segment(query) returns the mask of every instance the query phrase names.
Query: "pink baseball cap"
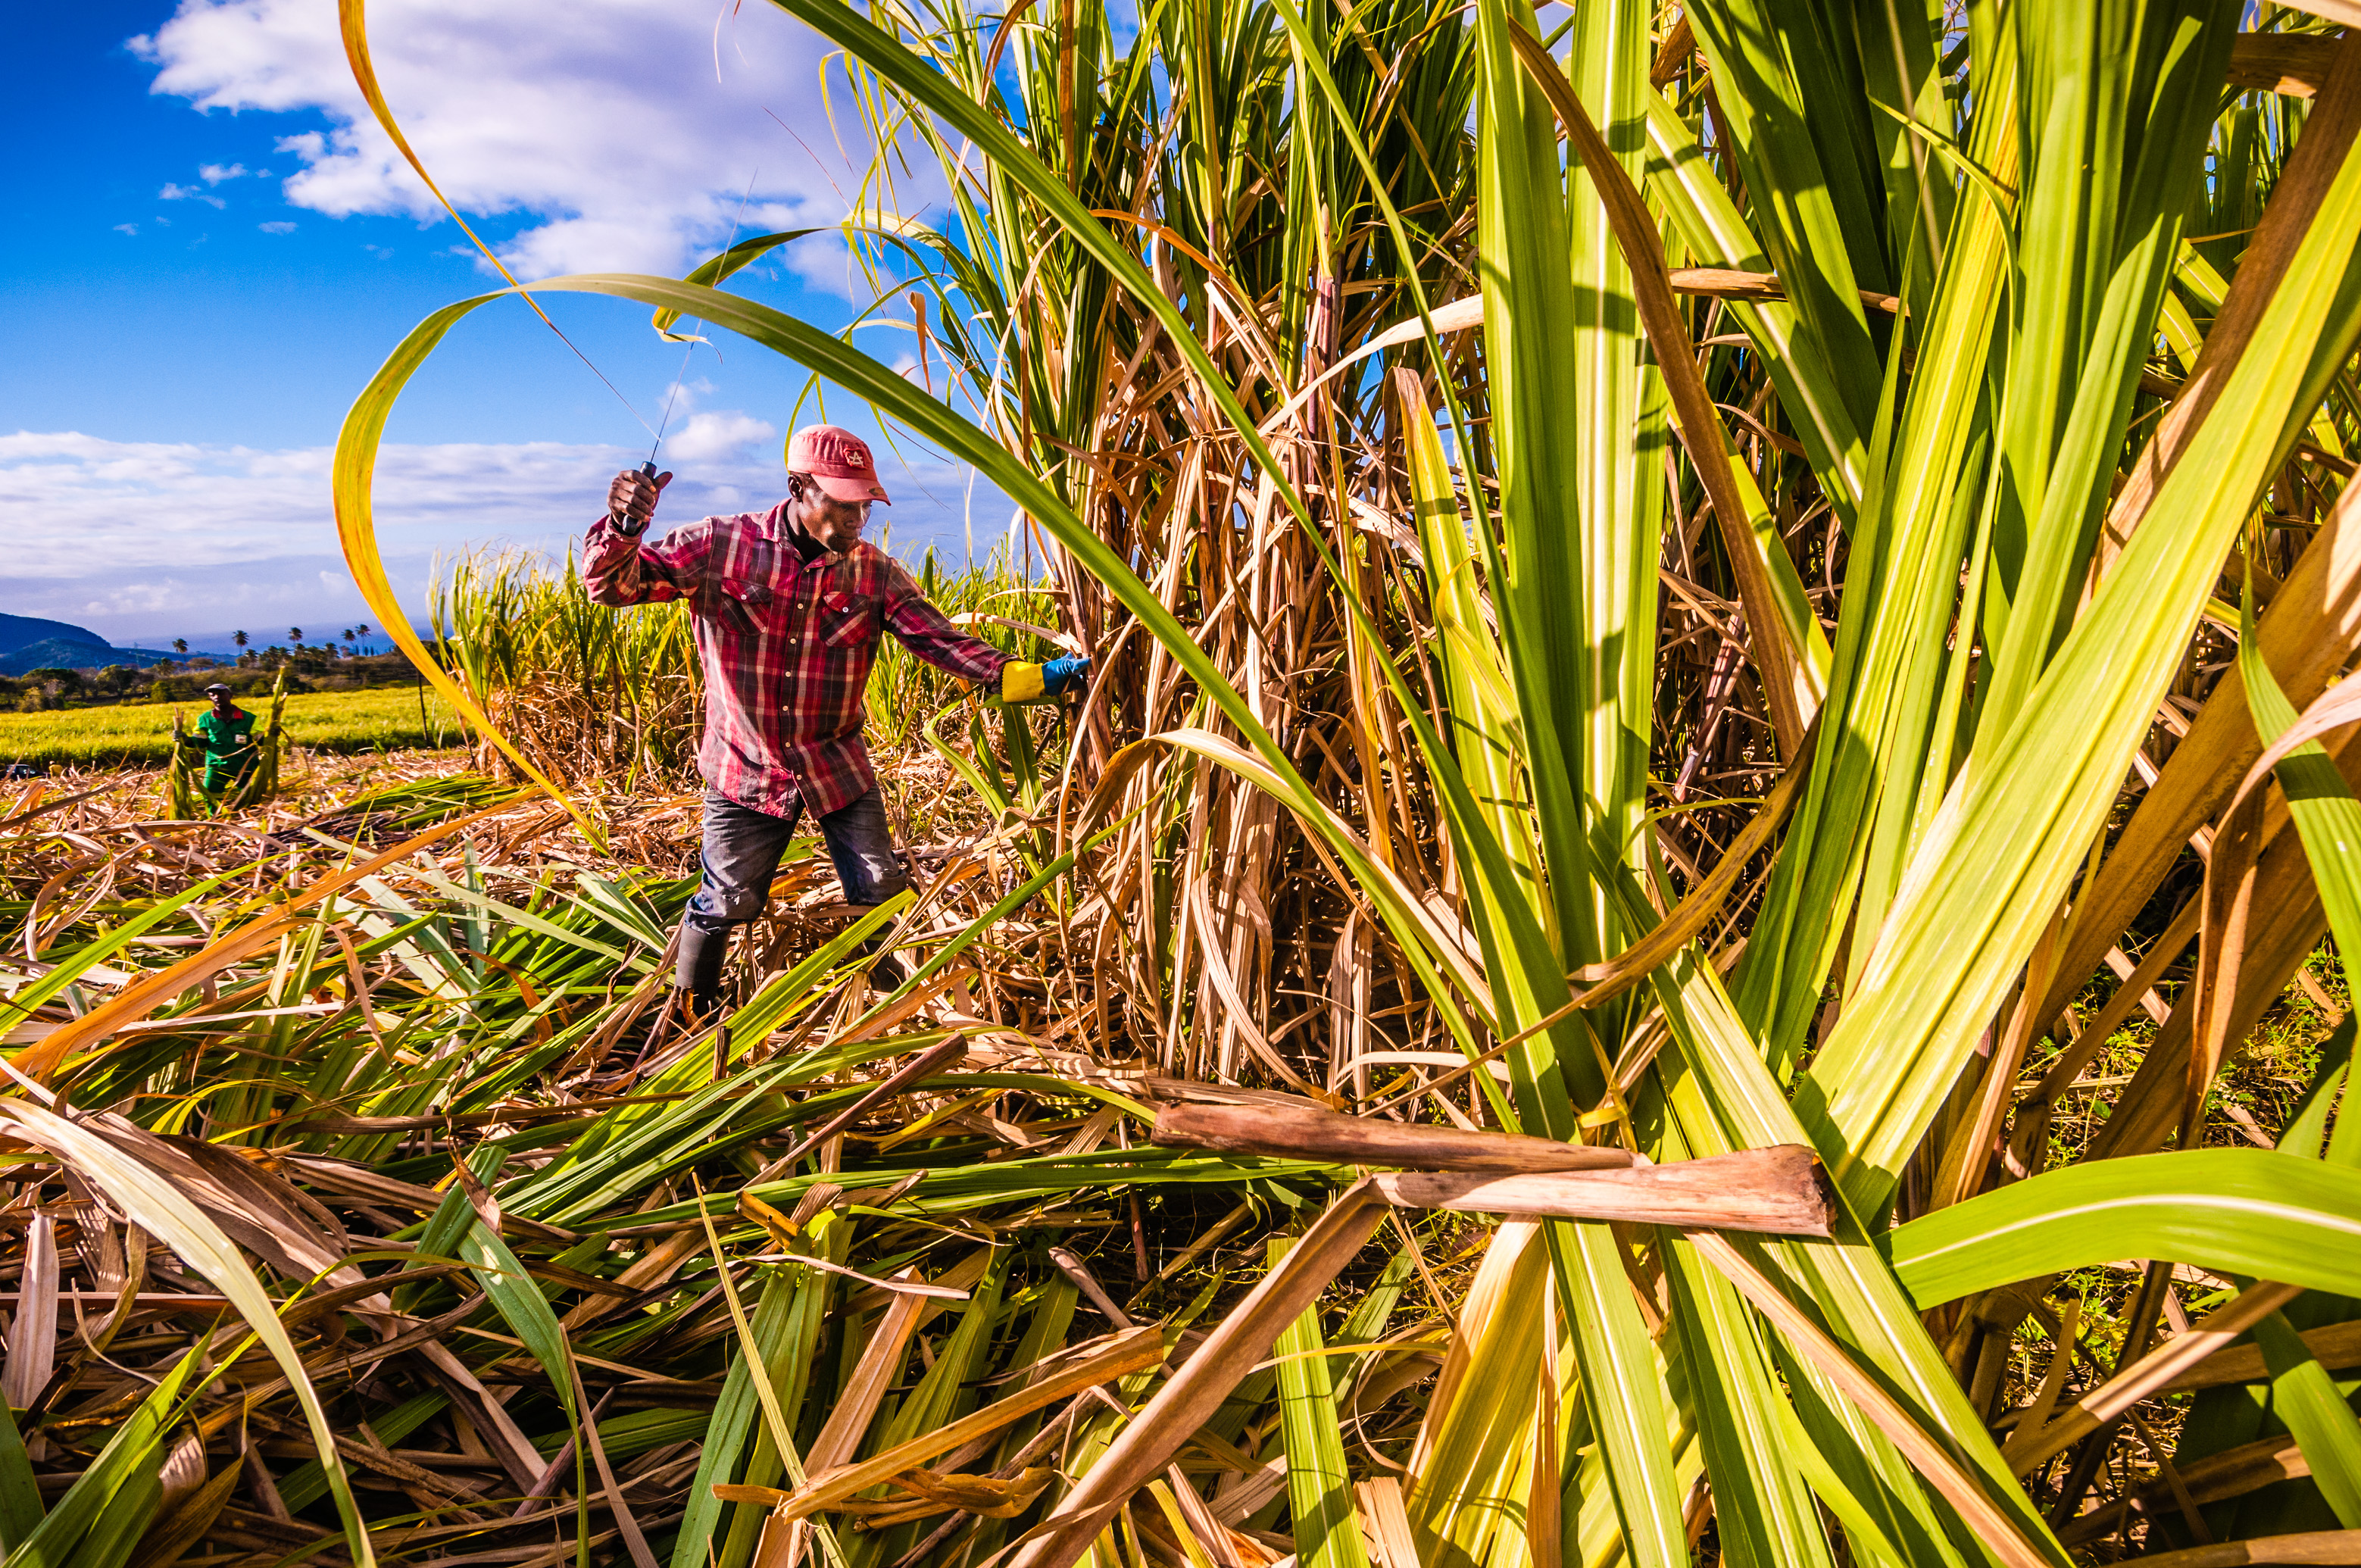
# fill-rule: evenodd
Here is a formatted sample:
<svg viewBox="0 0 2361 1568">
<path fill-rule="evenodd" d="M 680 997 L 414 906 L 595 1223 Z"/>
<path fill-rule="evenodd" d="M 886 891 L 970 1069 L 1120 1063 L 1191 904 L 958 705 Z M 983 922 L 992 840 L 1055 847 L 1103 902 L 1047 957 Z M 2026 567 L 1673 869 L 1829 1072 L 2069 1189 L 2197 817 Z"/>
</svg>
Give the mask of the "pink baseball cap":
<svg viewBox="0 0 2361 1568">
<path fill-rule="evenodd" d="M 839 500 L 855 503 L 873 500 L 891 505 L 884 488 L 877 482 L 874 461 L 867 444 L 852 433 L 833 425 L 813 425 L 795 432 L 786 445 L 785 466 L 791 472 L 813 476 L 824 492 Z"/>
</svg>

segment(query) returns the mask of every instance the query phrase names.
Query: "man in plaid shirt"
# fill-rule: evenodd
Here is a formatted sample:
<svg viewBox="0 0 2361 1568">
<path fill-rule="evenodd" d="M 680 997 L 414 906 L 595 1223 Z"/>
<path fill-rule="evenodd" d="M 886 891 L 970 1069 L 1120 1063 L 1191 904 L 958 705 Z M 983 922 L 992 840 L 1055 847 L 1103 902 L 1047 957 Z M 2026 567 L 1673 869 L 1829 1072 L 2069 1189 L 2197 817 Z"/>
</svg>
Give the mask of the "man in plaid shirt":
<svg viewBox="0 0 2361 1568">
<path fill-rule="evenodd" d="M 822 424 L 796 432 L 787 446 L 788 496 L 767 511 L 705 519 L 643 543 L 660 492 L 673 476 L 621 472 L 609 486 L 609 512 L 587 534 L 581 571 L 593 601 L 612 606 L 688 599 L 706 692 L 706 722 L 697 762 L 706 784 L 700 881 L 679 933 L 675 984 L 696 1020 L 717 1009 L 730 927 L 763 915 L 774 873 L 804 809 L 817 817 L 848 905 L 877 905 L 906 888 L 862 735 L 862 700 L 881 632 L 890 631 L 918 657 L 970 682 L 994 685 L 1008 701 L 1056 694 L 1087 674 L 1088 660 L 1067 658 L 1038 665 L 1016 660 L 955 627 L 926 598 L 903 565 L 860 539 L 873 502 L 888 501 L 866 444 L 848 431 Z M 899 979 L 888 958 L 872 976 L 879 983 Z"/>
</svg>

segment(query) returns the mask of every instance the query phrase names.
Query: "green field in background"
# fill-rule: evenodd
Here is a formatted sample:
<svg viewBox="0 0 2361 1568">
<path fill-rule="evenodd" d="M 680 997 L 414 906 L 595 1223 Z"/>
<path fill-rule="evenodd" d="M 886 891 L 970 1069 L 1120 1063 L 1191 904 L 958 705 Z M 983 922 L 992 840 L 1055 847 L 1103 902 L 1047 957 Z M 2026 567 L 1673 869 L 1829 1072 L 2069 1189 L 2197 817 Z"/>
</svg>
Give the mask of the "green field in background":
<svg viewBox="0 0 2361 1568">
<path fill-rule="evenodd" d="M 85 766 L 159 766 L 169 761 L 173 712 L 177 708 L 192 725 L 206 705 L 147 703 L 24 714 L 0 714 L 0 767 L 14 762 Z M 285 713 L 286 731 L 294 745 L 335 751 L 354 751 L 456 743 L 462 733 L 448 705 L 429 691 L 423 727 L 417 688 L 391 685 L 376 689 L 302 694 L 288 696 Z M 268 697 L 240 700 L 259 718 L 268 716 Z"/>
</svg>

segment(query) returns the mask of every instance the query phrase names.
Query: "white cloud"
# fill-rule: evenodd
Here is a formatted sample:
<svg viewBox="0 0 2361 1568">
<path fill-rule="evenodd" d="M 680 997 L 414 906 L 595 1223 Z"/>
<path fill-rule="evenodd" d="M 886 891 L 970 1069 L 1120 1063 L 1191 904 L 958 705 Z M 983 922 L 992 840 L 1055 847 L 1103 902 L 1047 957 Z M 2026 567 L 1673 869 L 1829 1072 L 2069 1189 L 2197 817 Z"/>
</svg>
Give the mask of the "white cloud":
<svg viewBox="0 0 2361 1568">
<path fill-rule="evenodd" d="M 180 598 L 181 585 L 174 581 L 159 582 L 128 582 L 111 586 L 102 597 L 89 599 L 81 607 L 82 613 L 115 615 L 161 611 L 172 609 Z"/>
<path fill-rule="evenodd" d="M 860 115 L 845 102 L 832 126 L 819 87 L 825 41 L 770 6 L 683 6 L 675 0 L 515 0 L 492 7 L 468 0 L 413 0 L 372 11 L 371 53 L 382 87 L 408 137 L 443 189 L 466 214 L 531 214 L 534 220 L 502 246 L 502 258 L 526 277 L 588 269 L 677 272 L 727 240 L 752 178 L 741 234 L 837 221 L 858 192 L 868 145 L 838 146 L 838 126 L 859 137 Z M 314 0 L 184 0 L 171 20 L 131 48 L 161 68 L 152 90 L 188 98 L 200 108 L 324 113 L 334 128 L 289 136 L 278 144 L 303 164 L 283 187 L 291 203 L 332 215 L 401 213 L 433 224 L 441 211 L 374 122 L 353 82 L 336 30 L 335 8 Z M 940 196 L 934 187 L 905 192 L 906 204 L 924 208 Z"/>
<path fill-rule="evenodd" d="M 159 192 L 159 198 L 165 200 L 193 200 L 204 203 L 219 210 L 225 207 L 225 200 L 207 192 L 169 181 Z"/>
<path fill-rule="evenodd" d="M 672 461 L 693 462 L 734 456 L 751 443 L 771 441 L 778 433 L 769 422 L 735 411 L 727 412 L 701 412 L 694 414 L 676 431 L 668 433 L 665 446 Z"/>
<path fill-rule="evenodd" d="M 866 304 L 877 291 L 863 273 L 859 258 L 840 232 L 829 231 L 808 235 L 782 247 L 778 254 L 807 286 L 826 291 L 855 304 Z"/>
<path fill-rule="evenodd" d="M 258 225 L 261 232 L 278 235 L 281 235 L 294 232 L 298 226 L 295 223 L 287 221 L 264 222 Z"/>
<path fill-rule="evenodd" d="M 249 173 L 241 163 L 233 163 L 228 165 L 210 164 L 201 165 L 199 169 L 200 175 L 209 186 L 218 184 L 225 181 L 245 177 Z"/>
<path fill-rule="evenodd" d="M 136 236 L 138 230 L 138 225 L 135 223 L 126 223 L 114 225 L 115 231 L 129 236 Z"/>
<path fill-rule="evenodd" d="M 739 411 L 697 411 L 697 404 L 716 389 L 712 382 L 701 377 L 670 384 L 662 401 L 664 439 L 661 446 L 666 462 L 709 464 L 715 460 L 737 457 L 751 443 L 774 441 L 778 432 L 771 423 Z"/>
<path fill-rule="evenodd" d="M 174 634 L 198 614 L 211 625 L 368 615 L 340 558 L 329 488 L 332 451 L 111 441 L 75 433 L 0 433 L 0 514 L 10 518 L 13 545 L 0 574 L 0 600 L 13 612 L 75 620 L 120 642 Z M 423 588 L 434 559 L 480 544 L 560 551 L 598 516 L 613 473 L 640 464 L 645 449 L 535 443 L 384 446 L 372 494 L 379 544 L 397 587 L 423 618 Z M 679 475 L 664 494 L 659 529 L 708 513 L 764 509 L 780 496 L 783 472 L 772 426 L 740 411 L 695 412 L 668 437 L 664 459 Z M 986 484 L 969 499 L 967 469 L 922 460 L 906 465 L 880 443 L 882 477 L 898 503 L 887 517 L 897 554 L 934 546 L 961 556 L 971 503 L 979 542 L 991 543 L 1008 505 Z"/>
</svg>

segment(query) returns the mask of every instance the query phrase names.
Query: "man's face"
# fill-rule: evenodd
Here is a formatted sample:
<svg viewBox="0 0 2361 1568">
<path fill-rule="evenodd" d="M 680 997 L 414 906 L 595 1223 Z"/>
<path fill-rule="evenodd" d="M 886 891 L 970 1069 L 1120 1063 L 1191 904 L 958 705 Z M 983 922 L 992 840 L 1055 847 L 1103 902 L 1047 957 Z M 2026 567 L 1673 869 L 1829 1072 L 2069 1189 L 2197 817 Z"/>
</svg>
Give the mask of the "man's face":
<svg viewBox="0 0 2361 1568">
<path fill-rule="evenodd" d="M 789 518 L 818 543 L 832 554 L 841 554 L 849 552 L 859 543 L 873 504 L 869 501 L 849 502 L 829 496 L 808 477 L 800 480 L 800 498 L 790 501 Z"/>
</svg>

